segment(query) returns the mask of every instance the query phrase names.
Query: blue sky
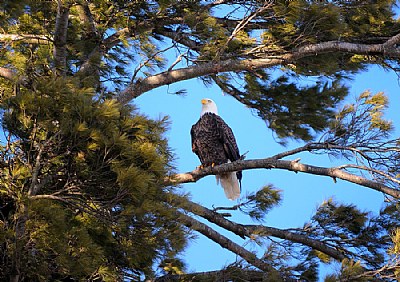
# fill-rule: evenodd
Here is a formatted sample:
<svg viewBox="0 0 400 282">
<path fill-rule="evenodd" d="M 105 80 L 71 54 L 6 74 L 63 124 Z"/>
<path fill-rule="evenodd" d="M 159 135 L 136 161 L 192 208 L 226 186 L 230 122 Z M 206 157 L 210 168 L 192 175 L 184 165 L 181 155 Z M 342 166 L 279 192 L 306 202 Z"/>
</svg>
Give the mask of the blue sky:
<svg viewBox="0 0 400 282">
<path fill-rule="evenodd" d="M 201 106 L 200 100 L 205 97 L 212 98 L 218 106 L 220 116 L 230 125 L 235 134 L 241 153 L 249 151 L 245 159 L 265 158 L 286 150 L 303 145 L 298 142 L 289 142 L 286 147 L 279 145 L 274 138 L 273 134 L 262 120 L 253 114 L 251 110 L 228 95 L 224 95 L 218 87 L 206 87 L 198 78 L 159 88 L 144 94 L 135 100 L 135 104 L 139 107 L 140 111 L 153 118 L 168 115 L 171 121 L 171 126 L 167 134 L 170 146 L 174 150 L 176 157 L 176 166 L 179 173 L 193 170 L 200 163 L 196 155 L 191 152 L 190 128 L 199 118 Z M 353 203 L 363 210 L 377 212 L 383 204 L 384 198 L 382 194 L 367 188 L 344 182 L 339 180 L 335 184 L 331 178 L 303 174 L 280 170 L 260 170 L 244 170 L 242 186 L 242 194 L 254 191 L 267 184 L 271 184 L 282 190 L 283 200 L 281 205 L 273 209 L 266 217 L 265 225 L 280 228 L 300 227 L 310 219 L 319 204 L 331 197 L 340 202 Z M 395 127 L 400 124 L 400 117 L 399 113 L 400 105 L 400 89 L 398 77 L 394 72 L 385 71 L 378 67 L 370 67 L 368 71 L 354 76 L 353 80 L 347 82 L 351 88 L 347 102 L 352 102 L 362 91 L 369 90 L 373 93 L 381 91 L 386 93 L 390 101 L 387 118 L 393 121 Z M 219 269 L 235 261 L 236 256 L 200 234 L 196 240 L 191 241 L 183 257 L 188 265 L 188 271 L 206 271 Z M 186 184 L 181 187 L 192 195 L 192 200 L 209 208 L 220 206 L 228 206 L 236 203 L 225 198 L 222 188 L 216 185 L 215 176 L 207 176 L 196 183 Z M 333 166 L 346 161 L 333 159 L 320 155 L 308 154 L 293 155 L 292 160 L 299 157 L 303 163 L 324 166 Z M 232 220 L 242 223 L 254 223 L 246 217 L 233 213 Z M 235 237 L 228 233 L 223 233 L 242 245 L 251 246 L 253 243 Z M 187 96 L 178 96 L 171 93 L 183 89 L 187 90 Z"/>
</svg>

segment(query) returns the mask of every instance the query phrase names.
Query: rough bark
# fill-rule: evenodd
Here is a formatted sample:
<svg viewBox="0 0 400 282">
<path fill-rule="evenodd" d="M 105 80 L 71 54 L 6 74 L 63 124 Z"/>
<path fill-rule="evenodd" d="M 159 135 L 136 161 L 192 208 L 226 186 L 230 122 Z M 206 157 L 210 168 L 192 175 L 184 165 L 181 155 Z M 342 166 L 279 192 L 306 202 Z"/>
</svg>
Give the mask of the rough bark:
<svg viewBox="0 0 400 282">
<path fill-rule="evenodd" d="M 251 238 L 257 234 L 257 236 L 270 236 L 291 241 L 305 245 L 322 252 L 339 261 L 343 260 L 345 257 L 342 252 L 327 245 L 321 242 L 312 239 L 304 235 L 290 231 L 261 225 L 244 225 L 233 222 L 227 219 L 218 213 L 210 210 L 198 204 L 191 202 L 184 206 L 186 210 L 204 218 L 213 223 L 243 238 Z"/>
<path fill-rule="evenodd" d="M 393 197 L 393 198 L 400 199 L 400 190 L 392 188 L 382 183 L 368 179 L 364 177 L 343 171 L 342 167 L 321 167 L 300 163 L 299 159 L 288 161 L 290 160 L 279 160 L 272 158 L 264 158 L 266 159 L 242 160 L 233 162 L 212 167 L 207 167 L 201 170 L 197 169 L 189 172 L 173 175 L 165 180 L 166 185 L 171 184 L 175 185 L 177 184 L 195 182 L 208 175 L 213 175 L 221 173 L 244 170 L 251 169 L 258 169 L 262 168 L 267 169 L 282 169 L 291 171 L 330 177 L 336 181 L 336 179 L 340 179 L 378 191 Z"/>
<path fill-rule="evenodd" d="M 271 273 L 275 276 L 277 272 L 273 267 L 261 260 L 257 258 L 255 254 L 247 250 L 214 230 L 208 226 L 185 214 L 181 214 L 180 219 L 183 224 L 193 230 L 195 230 L 217 243 L 222 247 L 229 250 L 238 255 L 248 262 L 250 264 L 267 273 Z"/>
<path fill-rule="evenodd" d="M 400 58 L 400 50 L 396 47 L 400 40 L 400 33 L 379 44 L 366 44 L 335 41 L 331 41 L 305 45 L 285 54 L 271 57 L 265 54 L 265 58 L 234 60 L 229 59 L 223 61 L 202 63 L 174 70 L 170 70 L 153 75 L 143 79 L 139 79 L 128 86 L 125 90 L 120 93 L 118 98 L 120 102 L 126 103 L 146 92 L 161 86 L 167 85 L 181 81 L 203 76 L 227 72 L 250 71 L 257 69 L 261 69 L 279 65 L 289 64 L 306 57 L 329 53 L 333 52 L 338 53 L 346 53 L 362 55 L 378 55 L 388 58 Z"/>
<path fill-rule="evenodd" d="M 0 34 L 0 42 L 13 42 L 22 41 L 26 43 L 39 44 L 49 44 L 52 39 L 48 37 L 43 35 L 27 34 Z"/>
<path fill-rule="evenodd" d="M 58 0 L 58 7 L 57 11 L 56 24 L 54 38 L 54 51 L 53 49 L 54 56 L 54 65 L 56 74 L 60 76 L 65 76 L 66 72 L 67 50 L 66 46 L 67 38 L 67 34 L 69 11 L 69 6 L 65 5 L 62 0 Z"/>
</svg>

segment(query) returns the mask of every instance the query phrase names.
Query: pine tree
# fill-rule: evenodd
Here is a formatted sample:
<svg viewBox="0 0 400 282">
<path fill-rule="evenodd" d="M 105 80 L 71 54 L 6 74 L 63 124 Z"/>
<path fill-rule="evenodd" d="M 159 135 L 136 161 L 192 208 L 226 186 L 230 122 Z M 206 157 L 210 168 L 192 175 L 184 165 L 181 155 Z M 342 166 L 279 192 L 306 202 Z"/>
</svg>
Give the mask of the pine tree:
<svg viewBox="0 0 400 282">
<path fill-rule="evenodd" d="M 355 103 L 339 108 L 348 93 L 347 80 L 352 74 L 363 71 L 372 63 L 397 72 L 399 59 L 400 26 L 395 17 L 395 0 L 318 1 L 295 0 L 255 1 L 139 1 L 69 0 L 47 1 L 25 0 L 21 1 L 3 1 L 0 5 L 0 97 L 3 137 L 0 147 L 0 279 L 14 281 L 65 281 L 70 280 L 113 281 L 153 279 L 157 281 L 190 279 L 207 280 L 292 280 L 317 281 L 319 264 L 335 260 L 341 262 L 341 272 L 327 276 L 326 281 L 367 281 L 371 279 L 386 281 L 399 278 L 400 254 L 398 167 L 398 139 L 391 139 L 392 124 L 383 117 L 388 100 L 383 93 L 362 92 Z M 169 123 L 168 117 L 153 120 L 134 107 L 134 99 L 156 88 L 199 77 L 206 85 L 212 84 L 253 110 L 276 135 L 280 143 L 293 139 L 306 142 L 303 146 L 260 160 L 247 160 L 178 174 L 173 166 L 175 157 L 165 136 Z M 345 205 L 330 199 L 320 205 L 313 217 L 303 227 L 283 230 L 265 225 L 262 221 L 268 211 L 282 201 L 282 191 L 270 185 L 263 187 L 232 208 L 260 221 L 259 225 L 245 225 L 228 220 L 224 212 L 197 204 L 176 188 L 180 184 L 193 181 L 224 170 L 234 171 L 253 168 L 271 168 L 322 175 L 351 182 L 384 193 L 388 199 L 379 215 L 372 215 L 352 205 Z M 198 274 L 185 273 L 185 267 L 179 256 L 195 230 L 244 259 L 222 271 Z M 331 154 L 350 161 L 352 167 L 324 168 L 282 159 L 301 152 Z M 264 246 L 265 252 L 261 258 L 215 230 L 199 218 L 205 219 L 243 238 L 255 241 Z M 167 59 L 172 49 L 178 54 L 171 64 Z M 262 239 L 279 238 L 267 244 Z"/>
</svg>

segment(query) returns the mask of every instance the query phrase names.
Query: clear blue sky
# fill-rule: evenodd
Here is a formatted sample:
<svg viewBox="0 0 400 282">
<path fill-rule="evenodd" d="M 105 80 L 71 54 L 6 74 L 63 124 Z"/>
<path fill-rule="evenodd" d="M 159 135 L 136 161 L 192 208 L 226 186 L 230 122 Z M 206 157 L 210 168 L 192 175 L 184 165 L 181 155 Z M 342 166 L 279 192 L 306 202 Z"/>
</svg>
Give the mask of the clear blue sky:
<svg viewBox="0 0 400 282">
<path fill-rule="evenodd" d="M 245 159 L 265 158 L 282 151 L 303 145 L 297 142 L 289 142 L 286 147 L 282 147 L 275 141 L 272 133 L 261 119 L 255 116 L 252 111 L 231 97 L 223 94 L 220 89 L 214 87 L 208 88 L 204 86 L 200 80 L 192 79 L 148 92 L 136 99 L 135 103 L 142 112 L 153 118 L 168 115 L 172 123 L 167 135 L 171 147 L 174 151 L 176 156 L 176 166 L 179 173 L 193 170 L 199 163 L 196 155 L 191 152 L 190 127 L 198 120 L 201 107 L 200 100 L 206 97 L 212 98 L 218 105 L 220 115 L 231 127 L 235 134 L 241 153 L 249 151 Z M 281 170 L 246 170 L 243 175 L 242 194 L 254 191 L 265 185 L 270 183 L 283 191 L 283 200 L 281 205 L 271 211 L 266 217 L 265 225 L 281 228 L 301 227 L 313 214 L 317 206 L 330 197 L 345 203 L 354 203 L 363 210 L 378 212 L 383 203 L 384 198 L 382 194 L 375 191 L 339 180 L 335 185 L 331 178 L 308 175 Z M 365 90 L 370 90 L 374 93 L 384 91 L 390 99 L 390 103 L 387 117 L 392 120 L 395 126 L 400 124 L 400 117 L 399 113 L 400 105 L 400 89 L 398 77 L 395 73 L 385 71 L 378 67 L 371 67 L 369 71 L 355 76 L 353 80 L 347 83 L 352 87 L 347 101 L 353 101 L 356 96 Z M 219 269 L 236 260 L 236 256 L 200 234 L 198 239 L 191 241 L 184 255 L 189 271 L 206 271 Z M 192 196 L 192 200 L 209 208 L 220 206 L 228 206 L 236 203 L 226 199 L 221 187 L 216 185 L 215 176 L 209 176 L 200 180 L 196 183 L 183 185 L 182 189 L 189 192 Z M 337 160 L 320 155 L 301 154 L 292 158 L 300 157 L 302 162 L 315 165 L 326 166 L 332 166 L 338 164 Z M 222 233 L 233 239 L 238 243 L 256 249 L 255 245 L 227 233 Z M 255 223 L 245 217 L 234 213 L 231 219 L 238 222 Z M 186 89 L 188 94 L 184 97 L 170 94 L 181 89 Z M 345 164 L 345 159 L 339 162 Z"/>
</svg>

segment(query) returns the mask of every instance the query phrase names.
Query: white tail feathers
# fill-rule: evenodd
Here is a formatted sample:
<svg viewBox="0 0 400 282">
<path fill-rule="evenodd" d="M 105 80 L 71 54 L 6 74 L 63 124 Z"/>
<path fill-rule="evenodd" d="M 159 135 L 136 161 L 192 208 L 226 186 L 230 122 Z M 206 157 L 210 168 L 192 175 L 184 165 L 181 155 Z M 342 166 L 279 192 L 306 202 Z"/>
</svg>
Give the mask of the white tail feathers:
<svg viewBox="0 0 400 282">
<path fill-rule="evenodd" d="M 238 181 L 236 174 L 236 172 L 228 172 L 230 173 L 219 174 L 221 175 L 216 175 L 217 183 L 218 184 L 220 183 L 222 187 L 224 190 L 226 197 L 231 200 L 234 200 L 240 197 L 240 189 Z"/>
</svg>

